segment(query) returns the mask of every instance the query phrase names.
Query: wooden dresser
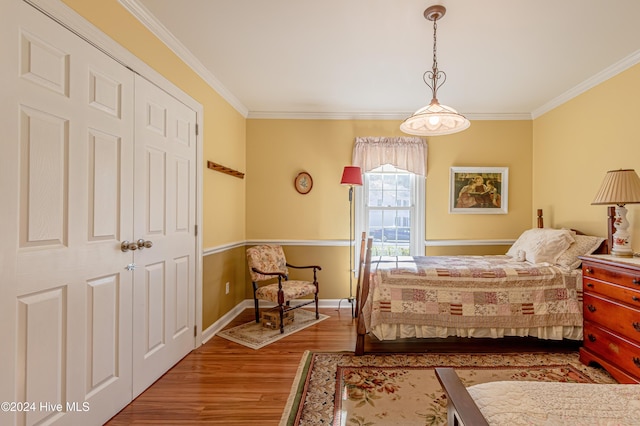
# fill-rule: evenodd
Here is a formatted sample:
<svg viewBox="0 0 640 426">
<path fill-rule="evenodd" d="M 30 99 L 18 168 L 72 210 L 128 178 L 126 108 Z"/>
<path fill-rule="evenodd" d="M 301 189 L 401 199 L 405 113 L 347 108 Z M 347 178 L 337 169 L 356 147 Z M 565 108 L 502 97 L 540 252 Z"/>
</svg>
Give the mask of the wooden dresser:
<svg viewBox="0 0 640 426">
<path fill-rule="evenodd" d="M 583 287 L 584 337 L 583 347 L 579 350 L 581 363 L 588 364 L 594 362 L 602 366 L 620 383 L 640 383 L 640 258 L 621 258 L 608 255 L 582 256 Z"/>
</svg>

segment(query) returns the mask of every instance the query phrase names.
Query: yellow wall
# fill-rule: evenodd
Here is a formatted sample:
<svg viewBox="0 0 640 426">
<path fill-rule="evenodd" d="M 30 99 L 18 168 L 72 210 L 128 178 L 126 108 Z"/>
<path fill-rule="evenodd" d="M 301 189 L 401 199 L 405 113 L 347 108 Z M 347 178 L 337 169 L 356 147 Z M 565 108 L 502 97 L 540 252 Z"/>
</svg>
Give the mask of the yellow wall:
<svg viewBox="0 0 640 426">
<path fill-rule="evenodd" d="M 606 236 L 607 220 L 606 211 L 608 206 L 594 206 L 590 204 L 595 196 L 607 171 L 622 168 L 631 168 L 640 172 L 640 64 L 629 69 L 534 120 L 533 128 L 534 154 L 533 183 L 534 205 L 545 209 L 546 225 L 557 227 L 573 227 L 589 234 Z M 640 205 L 629 204 L 627 208 L 634 251 L 640 251 Z"/>
<path fill-rule="evenodd" d="M 321 299 L 339 299 L 348 295 L 349 275 L 349 259 L 347 246 L 324 247 L 321 251 L 303 242 L 319 240 L 347 240 L 349 232 L 349 205 L 347 188 L 339 184 L 343 167 L 351 163 L 354 141 L 357 136 L 401 136 L 398 120 L 284 120 L 248 119 L 247 127 L 247 240 L 292 240 L 300 242 L 284 248 L 287 256 L 295 255 L 301 263 L 320 262 L 310 254 L 314 251 L 323 261 L 321 274 Z M 470 129 L 462 133 L 428 139 L 428 170 L 426 184 L 426 239 L 515 239 L 524 230 L 533 226 L 534 210 L 531 196 L 532 154 L 531 121 L 474 121 Z M 505 215 L 448 214 L 449 184 L 449 169 L 453 166 L 509 166 L 509 213 Z M 428 254 L 468 253 L 473 254 L 506 253 L 506 247 L 429 247 Z M 293 180 L 300 171 L 308 171 L 313 179 L 313 190 L 304 196 L 294 190 Z"/>
<path fill-rule="evenodd" d="M 516 239 L 524 230 L 533 226 L 536 206 L 532 205 L 531 188 L 532 155 L 531 121 L 472 121 L 471 128 L 461 133 L 428 139 L 428 172 L 426 184 L 426 239 Z M 509 168 L 508 215 L 465 214 L 448 214 L 449 184 L 449 169 L 453 166 L 500 166 Z"/>
<path fill-rule="evenodd" d="M 203 308 L 203 325 L 205 329 L 244 300 L 252 298 L 252 294 L 248 290 L 245 279 L 246 267 L 244 246 L 240 246 L 205 256 L 203 260 Z M 228 281 L 230 292 L 226 293 L 226 285 Z"/>
<path fill-rule="evenodd" d="M 339 184 L 343 167 L 350 164 L 355 136 L 399 136 L 399 121 L 337 120 L 268 120 L 248 119 L 247 124 L 247 167 L 250 172 L 247 177 L 247 239 L 268 239 L 325 240 L 346 239 L 349 229 L 349 208 L 347 188 Z M 516 238 L 523 230 L 532 226 L 534 213 L 531 200 L 532 145 L 530 121 L 474 121 L 469 129 L 462 133 L 428 139 L 428 170 L 426 184 L 426 239 L 493 239 Z M 453 166 L 509 166 L 509 213 L 505 215 L 448 214 L 449 184 L 449 169 Z M 293 187 L 294 177 L 302 170 L 310 173 L 314 182 L 312 191 L 305 195 L 298 194 Z"/>
</svg>

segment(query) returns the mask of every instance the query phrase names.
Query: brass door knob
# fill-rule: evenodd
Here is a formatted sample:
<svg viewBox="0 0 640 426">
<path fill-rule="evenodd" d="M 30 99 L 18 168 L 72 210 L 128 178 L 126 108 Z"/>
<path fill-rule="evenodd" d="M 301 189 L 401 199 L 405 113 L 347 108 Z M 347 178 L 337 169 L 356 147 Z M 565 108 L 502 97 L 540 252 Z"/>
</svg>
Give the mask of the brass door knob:
<svg viewBox="0 0 640 426">
<path fill-rule="evenodd" d="M 122 252 L 126 252 L 130 250 L 136 250 L 140 247 L 137 246 L 139 245 L 134 242 L 130 242 L 127 240 L 126 240 L 122 242 L 120 247 Z"/>
<path fill-rule="evenodd" d="M 153 244 L 150 240 L 139 239 L 137 242 L 137 247 L 141 250 L 145 248 L 150 248 L 154 245 Z"/>
</svg>

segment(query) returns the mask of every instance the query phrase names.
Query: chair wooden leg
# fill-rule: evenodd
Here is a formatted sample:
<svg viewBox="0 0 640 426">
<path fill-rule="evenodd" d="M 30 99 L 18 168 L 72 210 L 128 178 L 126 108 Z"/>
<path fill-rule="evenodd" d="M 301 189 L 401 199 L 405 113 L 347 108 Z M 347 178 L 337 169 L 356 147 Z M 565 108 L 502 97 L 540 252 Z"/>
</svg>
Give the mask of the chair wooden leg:
<svg viewBox="0 0 640 426">
<path fill-rule="evenodd" d="M 255 313 L 256 323 L 259 323 L 260 321 L 259 308 L 259 304 L 258 299 L 254 298 L 255 309 Z"/>
<path fill-rule="evenodd" d="M 318 296 L 316 292 L 314 296 L 315 301 L 316 315 L 316 319 L 320 319 L 319 318 Z"/>
<path fill-rule="evenodd" d="M 280 333 L 283 334 L 284 332 L 284 307 L 285 306 L 281 305 L 279 307 L 280 309 L 280 313 L 279 311 L 280 317 Z"/>
</svg>

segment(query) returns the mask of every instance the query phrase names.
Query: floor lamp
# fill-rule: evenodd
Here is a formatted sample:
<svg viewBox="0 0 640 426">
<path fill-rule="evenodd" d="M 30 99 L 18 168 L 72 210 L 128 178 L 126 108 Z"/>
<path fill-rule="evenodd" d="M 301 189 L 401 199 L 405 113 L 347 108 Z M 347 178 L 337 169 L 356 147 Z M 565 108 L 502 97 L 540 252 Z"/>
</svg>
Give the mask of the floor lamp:
<svg viewBox="0 0 640 426">
<path fill-rule="evenodd" d="M 342 174 L 341 185 L 349 185 L 349 202 L 350 206 L 349 221 L 349 297 L 348 299 L 351 305 L 352 311 L 352 317 L 354 310 L 354 303 L 355 299 L 353 295 L 353 275 L 354 271 L 353 264 L 353 225 L 354 213 L 353 196 L 354 186 L 360 186 L 363 184 L 362 179 L 362 175 L 360 167 L 354 166 L 345 166 Z"/>
</svg>

